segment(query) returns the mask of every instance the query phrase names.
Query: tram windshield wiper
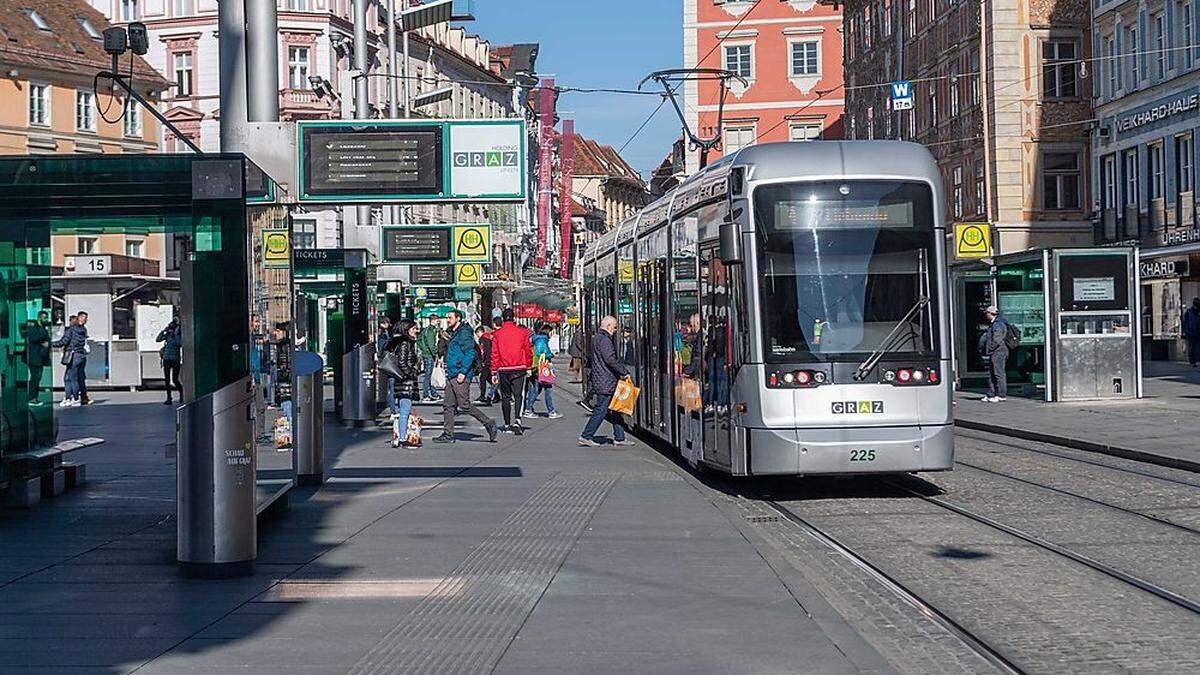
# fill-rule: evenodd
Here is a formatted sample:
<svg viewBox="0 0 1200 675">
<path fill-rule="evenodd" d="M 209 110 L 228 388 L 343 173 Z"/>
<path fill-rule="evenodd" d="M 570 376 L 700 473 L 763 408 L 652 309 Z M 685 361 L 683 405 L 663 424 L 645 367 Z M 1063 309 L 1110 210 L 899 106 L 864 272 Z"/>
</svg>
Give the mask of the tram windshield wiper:
<svg viewBox="0 0 1200 675">
<path fill-rule="evenodd" d="M 862 381 L 874 368 L 885 354 L 893 349 L 900 335 L 901 328 L 910 325 L 911 321 L 922 308 L 929 304 L 930 298 L 922 295 L 910 309 L 895 325 L 879 345 L 857 368 L 853 377 L 854 381 Z"/>
</svg>

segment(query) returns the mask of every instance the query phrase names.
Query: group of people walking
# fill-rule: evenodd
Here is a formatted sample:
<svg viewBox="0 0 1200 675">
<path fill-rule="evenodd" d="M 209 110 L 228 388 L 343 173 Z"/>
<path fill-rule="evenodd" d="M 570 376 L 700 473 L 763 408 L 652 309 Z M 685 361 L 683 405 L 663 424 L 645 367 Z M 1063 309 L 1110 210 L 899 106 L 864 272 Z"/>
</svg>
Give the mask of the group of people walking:
<svg viewBox="0 0 1200 675">
<path fill-rule="evenodd" d="M 414 402 L 438 402 L 442 404 L 443 432 L 431 440 L 437 443 L 456 442 L 455 427 L 458 415 L 467 415 L 480 423 L 489 440 L 494 442 L 500 432 L 524 434 L 523 418 L 538 417 L 532 410 L 539 396 L 544 399 L 549 419 L 562 417 L 554 408 L 552 393 L 554 378 L 552 361 L 554 354 L 549 345 L 550 326 L 541 323 L 532 330 L 516 323 L 511 308 L 493 315 L 490 326 L 472 329 L 461 310 L 454 310 L 448 315 L 444 329 L 431 322 L 422 329 L 412 320 L 402 321 L 394 332 L 387 320 L 382 320 L 377 341 L 380 353 L 389 352 L 394 355 L 398 377 L 381 376 L 395 430 L 396 445 L 417 446 L 406 435 Z M 503 425 L 480 410 L 480 406 L 490 406 L 498 402 L 501 406 Z M 472 385 L 478 379 L 479 397 L 472 398 Z"/>
</svg>

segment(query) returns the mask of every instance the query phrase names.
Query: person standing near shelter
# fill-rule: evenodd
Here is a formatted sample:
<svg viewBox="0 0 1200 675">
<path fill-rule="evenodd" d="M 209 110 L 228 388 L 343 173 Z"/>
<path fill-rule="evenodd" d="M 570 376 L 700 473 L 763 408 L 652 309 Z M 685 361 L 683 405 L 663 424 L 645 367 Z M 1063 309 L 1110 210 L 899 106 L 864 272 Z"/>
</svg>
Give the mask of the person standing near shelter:
<svg viewBox="0 0 1200 675">
<path fill-rule="evenodd" d="M 572 327 L 568 348 L 568 354 L 570 358 L 568 372 L 573 376 L 571 383 L 577 384 L 582 383 L 582 373 L 584 353 L 584 349 L 582 339 L 582 329 L 579 327 Z"/>
<path fill-rule="evenodd" d="M 476 328 L 476 336 L 479 360 L 477 364 L 480 392 L 479 398 L 476 402 L 477 405 L 492 405 L 491 394 L 494 388 L 492 382 L 491 363 L 492 341 L 492 332 L 482 325 Z"/>
<path fill-rule="evenodd" d="M 616 389 L 618 380 L 629 377 L 629 372 L 618 357 L 614 341 L 617 328 L 617 319 L 610 315 L 601 319 L 600 328 L 592 340 L 592 349 L 590 359 L 589 383 L 594 399 L 594 408 L 578 440 L 580 446 L 599 446 L 593 437 L 603 421 L 607 419 L 613 426 L 613 444 L 619 446 L 633 445 L 625 436 L 623 415 L 608 409 Z"/>
<path fill-rule="evenodd" d="M 476 346 L 471 327 L 464 320 L 463 311 L 455 309 L 449 314 L 449 330 L 446 351 L 446 385 L 443 397 L 443 414 L 444 424 L 443 433 L 432 440 L 438 443 L 455 443 L 455 417 L 458 409 L 479 421 L 488 435 L 490 442 L 495 442 L 497 434 L 497 424 L 477 408 L 472 401 L 470 392 L 476 357 Z"/>
<path fill-rule="evenodd" d="M 989 326 L 980 339 L 979 350 L 989 370 L 989 384 L 988 393 L 982 400 L 986 402 L 1002 402 L 1006 400 L 1007 390 L 1007 381 L 1006 366 L 1012 340 L 1011 333 L 1016 332 L 1000 314 L 996 305 L 985 308 L 985 317 L 989 322 Z"/>
<path fill-rule="evenodd" d="M 63 348 L 62 363 L 67 366 L 64 378 L 64 398 L 59 407 L 70 407 L 91 404 L 87 394 L 85 375 L 87 359 L 87 347 L 88 334 L 86 328 L 88 317 L 87 312 L 80 312 L 71 318 L 71 322 L 65 330 L 61 338 L 53 343 L 53 346 Z"/>
<path fill-rule="evenodd" d="M 36 320 L 29 322 L 26 333 L 26 362 L 29 372 L 29 380 L 27 386 L 27 400 L 31 403 L 39 403 L 40 390 L 44 369 L 50 362 L 50 351 L 51 337 L 47 328 L 48 320 L 48 312 L 42 311 L 37 314 Z"/>
<path fill-rule="evenodd" d="M 385 401 L 390 415 L 394 419 L 399 412 L 399 405 L 395 391 L 397 383 L 394 377 L 380 377 L 378 381 L 383 383 L 385 390 Z M 377 352 L 377 359 L 386 349 L 392 339 L 390 318 L 382 317 L 379 321 L 379 329 L 374 340 Z"/>
<path fill-rule="evenodd" d="M 420 332 L 416 344 L 423 363 L 423 377 L 421 393 L 422 401 L 433 402 L 437 400 L 436 394 L 431 384 L 431 377 L 434 365 L 438 355 L 438 339 L 439 331 L 433 320 L 429 319 L 424 327 Z"/>
<path fill-rule="evenodd" d="M 496 377 L 501 400 L 504 429 L 518 435 L 523 434 L 523 428 L 520 421 L 522 416 L 524 400 L 524 384 L 532 364 L 532 347 L 530 331 L 526 328 L 515 323 L 514 313 L 511 308 L 506 308 L 502 315 L 502 325 L 493 331 L 492 370 Z"/>
<path fill-rule="evenodd" d="M 1200 359 L 1200 298 L 1194 298 L 1191 305 L 1183 314 L 1181 327 L 1183 335 L 1187 342 L 1188 359 L 1191 367 L 1196 368 Z"/>
<path fill-rule="evenodd" d="M 178 391 L 180 403 L 183 403 L 184 394 L 180 376 L 182 361 L 182 333 L 180 325 L 177 319 L 173 319 L 156 337 L 156 341 L 164 343 L 160 350 L 160 357 L 163 369 L 166 392 L 166 399 L 163 404 L 168 405 L 173 404 L 172 393 L 173 389 Z"/>
</svg>

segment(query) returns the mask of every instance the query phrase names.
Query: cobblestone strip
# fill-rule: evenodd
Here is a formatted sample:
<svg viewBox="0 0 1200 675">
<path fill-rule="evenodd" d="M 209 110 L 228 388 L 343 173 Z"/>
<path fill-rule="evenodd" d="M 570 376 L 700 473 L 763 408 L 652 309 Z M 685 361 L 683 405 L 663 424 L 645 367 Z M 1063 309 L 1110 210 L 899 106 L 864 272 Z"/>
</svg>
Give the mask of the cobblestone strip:
<svg viewBox="0 0 1200 675">
<path fill-rule="evenodd" d="M 540 488 L 483 542 L 398 625 L 348 671 L 352 674 L 482 672 L 494 666 L 549 583 L 580 534 L 617 480 L 617 476 L 587 477 L 558 475 Z"/>
<path fill-rule="evenodd" d="M 801 531 L 797 526 L 759 503 L 730 499 L 743 513 L 745 518 L 773 545 L 783 552 L 795 569 L 878 651 L 898 670 L 905 673 L 1000 673 L 993 665 L 951 632 L 839 553 Z"/>
</svg>

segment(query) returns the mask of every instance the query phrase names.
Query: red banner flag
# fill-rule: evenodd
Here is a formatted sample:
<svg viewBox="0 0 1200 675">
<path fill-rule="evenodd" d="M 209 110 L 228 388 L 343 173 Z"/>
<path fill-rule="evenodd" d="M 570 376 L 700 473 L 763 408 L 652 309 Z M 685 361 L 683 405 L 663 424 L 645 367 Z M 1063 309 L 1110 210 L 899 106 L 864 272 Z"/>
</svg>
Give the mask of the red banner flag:
<svg viewBox="0 0 1200 675">
<path fill-rule="evenodd" d="M 545 268 L 547 260 L 547 245 L 548 227 L 552 217 L 551 202 L 553 191 L 553 176 L 552 172 L 553 152 L 553 132 L 555 121 L 555 78 L 542 78 L 539 84 L 539 119 L 540 123 L 539 140 L 538 191 L 536 230 L 537 234 L 535 265 L 540 268 Z"/>
<path fill-rule="evenodd" d="M 572 256 L 573 234 L 572 220 L 573 202 L 574 140 L 574 120 L 566 119 L 563 124 L 561 155 L 560 238 L 560 278 L 569 279 Z"/>
</svg>

